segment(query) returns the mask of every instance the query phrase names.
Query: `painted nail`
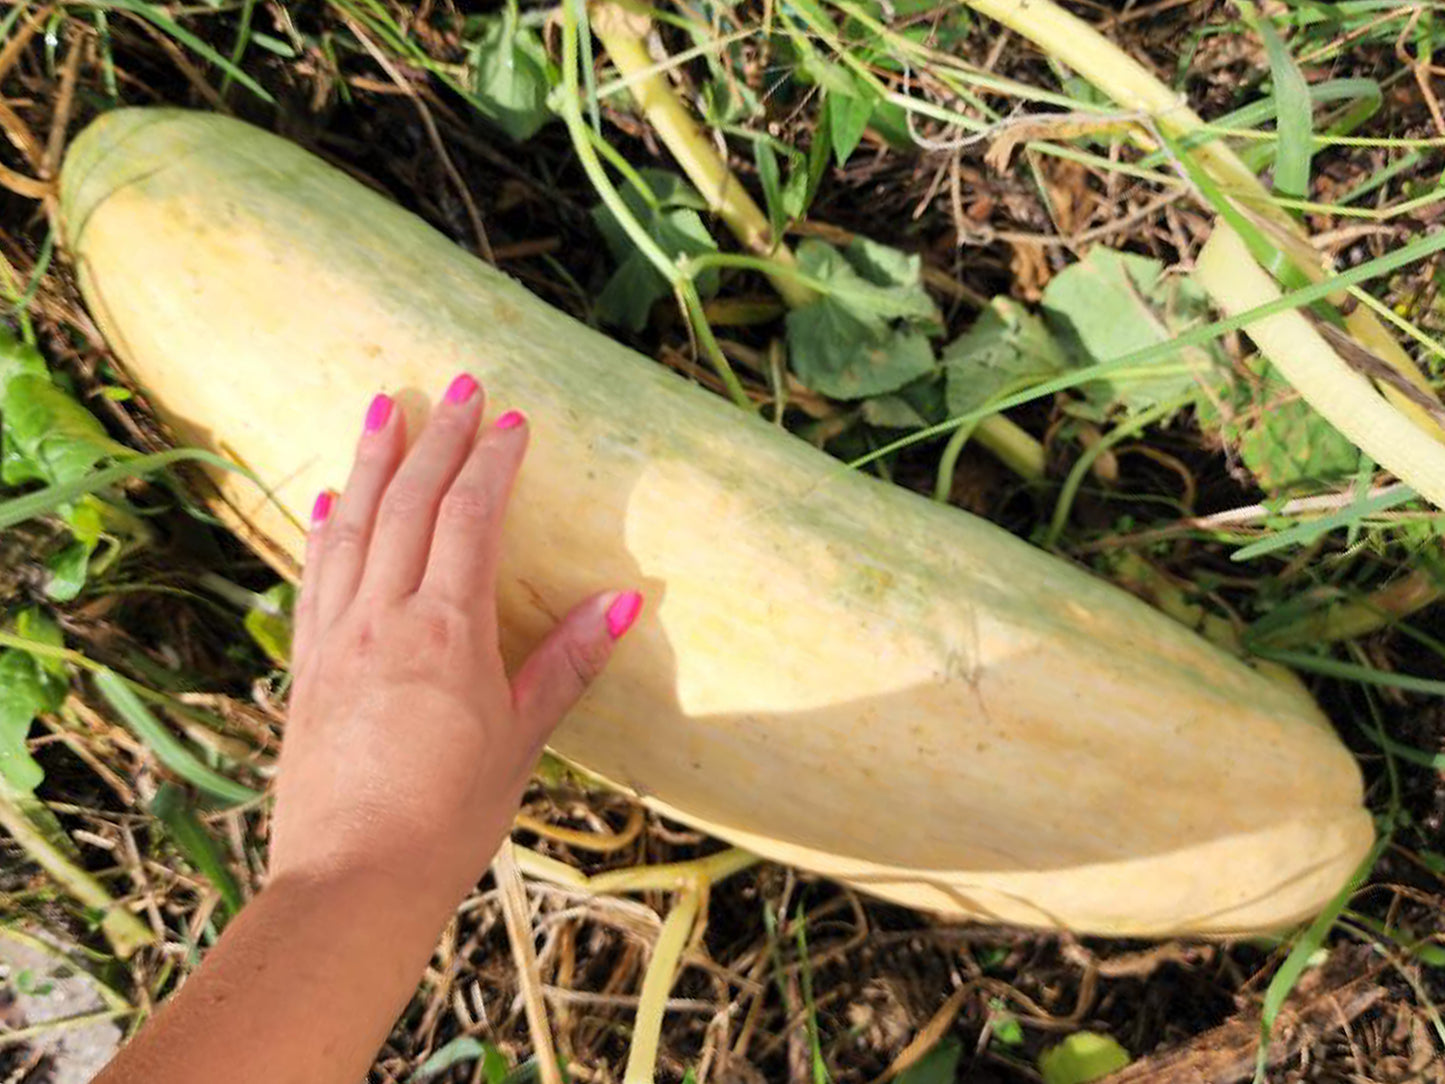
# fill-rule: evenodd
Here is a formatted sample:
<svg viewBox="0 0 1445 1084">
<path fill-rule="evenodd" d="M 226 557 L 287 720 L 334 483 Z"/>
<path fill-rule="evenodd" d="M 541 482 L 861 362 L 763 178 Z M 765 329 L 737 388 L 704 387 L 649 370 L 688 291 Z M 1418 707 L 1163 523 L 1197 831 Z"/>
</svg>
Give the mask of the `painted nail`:
<svg viewBox="0 0 1445 1084">
<path fill-rule="evenodd" d="M 524 424 L 526 420 L 524 415 L 519 411 L 513 410 L 509 410 L 497 418 L 494 424 L 495 428 L 503 430 L 516 428 Z"/>
<path fill-rule="evenodd" d="M 383 394 L 377 394 L 371 402 L 366 414 L 364 425 L 365 434 L 374 434 L 384 427 L 392 414 L 394 403 L 390 396 Z"/>
<path fill-rule="evenodd" d="M 619 639 L 632 627 L 640 613 L 643 602 L 642 595 L 636 591 L 626 591 L 617 596 L 607 610 L 606 621 L 610 636 L 614 641 Z"/>
<path fill-rule="evenodd" d="M 311 514 L 311 523 L 313 527 L 320 525 L 330 516 L 335 500 L 335 493 L 330 490 L 323 490 L 316 498 Z"/>
<path fill-rule="evenodd" d="M 463 372 L 451 382 L 444 395 L 445 402 L 454 405 L 465 403 L 474 396 L 479 389 L 479 384 L 473 377 Z"/>
</svg>

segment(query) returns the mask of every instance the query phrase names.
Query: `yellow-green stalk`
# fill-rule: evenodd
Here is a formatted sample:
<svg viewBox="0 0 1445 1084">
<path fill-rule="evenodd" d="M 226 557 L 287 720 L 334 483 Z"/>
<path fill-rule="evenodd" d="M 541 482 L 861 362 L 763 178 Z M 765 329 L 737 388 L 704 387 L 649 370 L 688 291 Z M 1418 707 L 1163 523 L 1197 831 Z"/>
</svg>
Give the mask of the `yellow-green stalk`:
<svg viewBox="0 0 1445 1084">
<path fill-rule="evenodd" d="M 1125 110 L 1141 114 L 1141 120 L 1178 139 L 1205 130 L 1207 126 L 1180 95 L 1161 82 L 1144 66 L 1085 22 L 1048 0 L 964 0 L 974 10 L 997 21 L 1031 41 L 1099 88 Z M 1229 196 L 1258 219 L 1273 241 L 1310 277 L 1319 281 L 1325 274 L 1308 234 L 1288 212 L 1275 204 L 1258 178 L 1224 142 L 1213 139 L 1187 152 Z M 1346 315 L 1346 325 L 1358 341 L 1431 398 L 1436 395 L 1414 364 L 1375 316 L 1362 307 Z M 1380 389 L 1393 407 L 1398 425 L 1406 418 L 1431 439 L 1445 444 L 1445 433 L 1421 407 L 1386 384 Z M 1391 448 L 1376 460 L 1393 472 L 1401 454 Z M 1295 385 L 1305 398 L 1330 400 L 1330 396 Z M 1348 373 L 1347 364 L 1330 350 L 1333 367 Z M 1262 294 L 1254 296 L 1255 304 L 1269 299 Z M 1339 427 L 1338 419 L 1326 414 L 1327 419 Z M 1254 263 L 1247 252 L 1239 258 Z"/>
<path fill-rule="evenodd" d="M 622 3 L 604 0 L 590 5 L 589 16 L 593 33 L 602 43 L 635 102 L 704 199 L 743 246 L 785 268 L 795 266 L 795 256 L 782 239 L 773 237 L 768 219 L 698 125 L 664 76 L 665 65 L 655 63 L 645 44 L 652 25 L 648 15 Z M 982 421 L 974 434 L 978 442 L 1023 479 L 1034 481 L 1044 477 L 1045 455 L 1041 444 L 1007 417 L 999 416 Z M 789 308 L 800 308 L 816 298 L 814 290 L 794 276 L 778 272 L 767 277 Z"/>
</svg>

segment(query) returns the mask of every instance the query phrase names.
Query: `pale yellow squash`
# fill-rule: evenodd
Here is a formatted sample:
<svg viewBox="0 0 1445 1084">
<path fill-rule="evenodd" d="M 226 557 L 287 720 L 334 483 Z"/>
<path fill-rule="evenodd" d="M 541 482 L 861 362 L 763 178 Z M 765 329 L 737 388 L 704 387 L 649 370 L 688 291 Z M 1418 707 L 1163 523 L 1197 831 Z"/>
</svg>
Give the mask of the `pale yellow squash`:
<svg viewBox="0 0 1445 1084">
<path fill-rule="evenodd" d="M 602 680 L 554 738 L 557 752 L 639 794 L 655 809 L 771 858 L 838 878 L 874 894 L 944 914 L 1113 934 L 1232 933 L 1277 927 L 1315 912 L 1343 883 L 1373 839 L 1357 766 L 1318 711 L 1299 691 L 1260 676 L 1133 598 L 982 520 L 857 473 L 548 306 L 364 186 L 291 144 L 231 119 L 169 110 L 125 110 L 103 116 L 72 145 L 62 178 L 64 231 L 91 309 L 116 352 L 183 441 L 227 451 L 268 483 L 271 499 L 234 473 L 216 479 L 236 512 L 287 555 L 302 554 L 301 518 L 320 488 L 341 483 L 367 400 L 380 388 L 399 394 L 413 424 L 458 369 L 478 375 L 495 409 L 526 409 L 534 438 L 508 523 L 501 598 L 507 654 L 519 658 L 573 602 L 598 589 L 638 585 L 649 605 Z"/>
</svg>

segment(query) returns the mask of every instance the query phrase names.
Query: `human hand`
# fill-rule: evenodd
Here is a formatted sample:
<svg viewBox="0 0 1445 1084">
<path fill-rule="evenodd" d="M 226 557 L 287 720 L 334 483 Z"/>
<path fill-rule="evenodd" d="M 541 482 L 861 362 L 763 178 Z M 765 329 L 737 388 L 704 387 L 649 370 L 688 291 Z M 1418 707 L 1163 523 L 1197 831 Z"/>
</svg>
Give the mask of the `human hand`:
<svg viewBox="0 0 1445 1084">
<path fill-rule="evenodd" d="M 511 821 L 532 767 L 547 737 L 603 668 L 615 643 L 636 618 L 642 599 L 633 591 L 602 593 L 578 604 L 509 681 L 500 655 L 495 586 L 505 508 L 529 438 L 524 416 L 511 410 L 478 434 L 485 396 L 472 378 L 463 374 L 452 383 L 409 452 L 402 414 L 384 394 L 373 400 L 343 496 L 324 493 L 317 499 L 295 625 L 292 702 L 280 761 L 271 856 L 272 878 L 346 876 L 359 872 L 401 879 L 449 910 L 484 872 Z"/>
</svg>

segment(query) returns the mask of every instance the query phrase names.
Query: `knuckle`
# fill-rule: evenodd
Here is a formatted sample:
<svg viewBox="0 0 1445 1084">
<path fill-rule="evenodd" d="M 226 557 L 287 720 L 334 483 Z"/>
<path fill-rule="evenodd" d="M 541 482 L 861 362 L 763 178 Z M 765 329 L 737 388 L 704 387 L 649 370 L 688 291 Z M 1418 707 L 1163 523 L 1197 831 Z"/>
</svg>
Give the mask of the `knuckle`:
<svg viewBox="0 0 1445 1084">
<path fill-rule="evenodd" d="M 494 504 L 491 493 L 483 486 L 462 484 L 454 486 L 442 502 L 442 513 L 447 519 L 463 523 L 472 524 L 489 520 L 493 512 Z"/>
<path fill-rule="evenodd" d="M 340 519 L 331 525 L 327 533 L 326 548 L 332 552 L 353 552 L 361 548 L 364 535 L 362 524 L 353 519 Z"/>
<path fill-rule="evenodd" d="M 390 517 L 408 518 L 428 510 L 434 500 L 434 496 L 430 489 L 415 481 L 407 480 L 399 480 L 389 487 L 383 500 L 383 513 Z"/>
<path fill-rule="evenodd" d="M 600 675 L 606 663 L 609 654 L 605 646 L 596 642 L 570 638 L 563 643 L 562 653 L 569 669 L 582 685 L 588 685 Z"/>
<path fill-rule="evenodd" d="M 443 659 L 467 650 L 472 638 L 471 634 L 473 621 L 468 614 L 458 607 L 445 602 L 429 602 L 416 607 L 412 622 L 419 658 Z"/>
</svg>

